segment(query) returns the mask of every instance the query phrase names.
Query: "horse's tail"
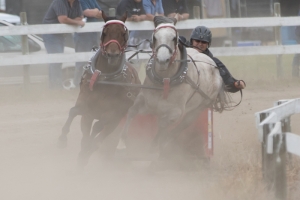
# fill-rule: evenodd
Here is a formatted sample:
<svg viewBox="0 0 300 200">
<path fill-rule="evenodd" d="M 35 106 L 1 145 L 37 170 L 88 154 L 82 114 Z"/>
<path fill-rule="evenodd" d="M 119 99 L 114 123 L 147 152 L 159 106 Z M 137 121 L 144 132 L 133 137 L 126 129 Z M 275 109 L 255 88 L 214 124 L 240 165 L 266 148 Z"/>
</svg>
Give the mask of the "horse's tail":
<svg viewBox="0 0 300 200">
<path fill-rule="evenodd" d="M 225 110 L 231 110 L 232 108 L 232 106 L 230 106 L 232 102 L 232 99 L 229 93 L 225 91 L 225 86 L 226 85 L 222 84 L 222 87 L 221 87 L 216 100 L 214 104 L 213 105 L 213 109 L 216 111 L 221 113 L 222 112 Z"/>
</svg>

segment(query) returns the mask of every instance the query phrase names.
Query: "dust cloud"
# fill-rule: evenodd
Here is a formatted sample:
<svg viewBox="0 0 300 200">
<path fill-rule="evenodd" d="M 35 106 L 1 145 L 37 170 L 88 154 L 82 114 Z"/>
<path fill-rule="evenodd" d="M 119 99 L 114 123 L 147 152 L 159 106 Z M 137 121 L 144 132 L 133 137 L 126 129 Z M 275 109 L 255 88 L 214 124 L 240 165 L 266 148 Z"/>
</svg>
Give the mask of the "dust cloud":
<svg viewBox="0 0 300 200">
<path fill-rule="evenodd" d="M 1 134 L 0 147 L 0 199 L 7 200 L 80 200 L 109 199 L 135 200 L 139 199 L 148 200 L 179 200 L 186 199 L 190 200 L 207 199 L 211 200 L 260 199 L 273 199 L 272 193 L 267 190 L 262 180 L 261 171 L 260 145 L 257 138 L 257 131 L 255 127 L 254 113 L 272 106 L 275 100 L 299 97 L 299 84 L 291 84 L 280 87 L 270 86 L 263 88 L 251 84 L 244 93 L 243 103 L 232 111 L 221 113 L 214 113 L 214 155 L 209 164 L 199 163 L 197 169 L 190 171 L 173 168 L 161 171 L 153 171 L 149 170 L 150 161 L 127 161 L 115 159 L 108 159 L 104 156 L 105 142 L 100 150 L 94 153 L 83 171 L 77 169 L 77 157 L 80 150 L 81 133 L 80 128 L 80 117 L 75 118 L 68 136 L 68 148 L 60 149 L 56 147 L 58 137 L 68 114 L 68 110 L 74 105 L 78 91 L 49 91 L 42 85 L 34 85 L 27 91 L 17 86 L 1 86 L 0 90 L 3 96 L 0 100 L 0 130 Z M 298 193 L 296 177 L 290 186 L 290 194 L 291 200 Z M 293 122 L 293 128 L 300 130 L 299 124 L 295 123 L 296 117 Z M 265 94 L 267 89 L 269 95 Z M 114 139 L 111 137 L 106 140 Z"/>
</svg>

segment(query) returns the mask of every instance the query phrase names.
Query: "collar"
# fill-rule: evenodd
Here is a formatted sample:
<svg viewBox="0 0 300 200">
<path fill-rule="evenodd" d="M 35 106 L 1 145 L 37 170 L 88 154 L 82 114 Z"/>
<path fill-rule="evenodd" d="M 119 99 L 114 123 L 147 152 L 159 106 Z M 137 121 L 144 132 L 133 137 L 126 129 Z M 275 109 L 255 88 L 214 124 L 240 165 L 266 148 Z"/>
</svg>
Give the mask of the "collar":
<svg viewBox="0 0 300 200">
<path fill-rule="evenodd" d="M 183 46 L 179 45 L 179 49 L 181 53 L 181 59 L 182 61 L 178 71 L 174 76 L 170 78 L 170 86 L 174 86 L 179 84 L 183 82 L 184 81 L 188 70 L 187 59 L 187 55 L 186 48 Z M 153 83 L 158 83 L 156 84 L 164 85 L 164 78 L 159 76 L 155 71 L 155 62 L 152 57 L 147 64 L 146 74 Z"/>
</svg>

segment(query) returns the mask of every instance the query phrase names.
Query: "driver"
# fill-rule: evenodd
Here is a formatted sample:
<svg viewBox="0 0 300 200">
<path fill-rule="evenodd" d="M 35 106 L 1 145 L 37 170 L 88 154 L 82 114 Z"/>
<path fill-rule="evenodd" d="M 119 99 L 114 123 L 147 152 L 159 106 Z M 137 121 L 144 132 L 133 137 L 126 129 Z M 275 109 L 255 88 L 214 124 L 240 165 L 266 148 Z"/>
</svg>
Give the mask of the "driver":
<svg viewBox="0 0 300 200">
<path fill-rule="evenodd" d="M 212 33 L 211 32 L 207 27 L 203 26 L 196 26 L 198 27 L 194 28 L 191 34 L 190 41 L 190 45 L 200 52 L 205 54 L 211 58 L 216 64 L 220 72 L 220 74 L 222 78 L 226 88 L 226 91 L 234 93 L 240 90 L 240 89 L 244 89 L 246 85 L 244 81 L 242 80 L 238 80 L 234 79 L 226 67 L 219 59 L 215 58 L 208 48 L 210 47 L 212 37 Z"/>
</svg>

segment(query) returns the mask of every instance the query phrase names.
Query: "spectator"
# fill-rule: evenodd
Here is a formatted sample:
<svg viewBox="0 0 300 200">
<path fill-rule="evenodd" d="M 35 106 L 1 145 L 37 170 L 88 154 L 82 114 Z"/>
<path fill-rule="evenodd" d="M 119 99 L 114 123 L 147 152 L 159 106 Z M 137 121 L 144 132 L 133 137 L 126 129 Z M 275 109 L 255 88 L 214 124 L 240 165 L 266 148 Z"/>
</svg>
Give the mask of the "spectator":
<svg viewBox="0 0 300 200">
<path fill-rule="evenodd" d="M 189 15 L 188 8 L 186 0 L 163 0 L 162 4 L 163 6 L 165 16 L 169 17 L 173 17 L 177 19 L 177 21 L 180 21 L 185 20 L 189 18 Z"/>
<path fill-rule="evenodd" d="M 74 35 L 75 51 L 78 52 L 86 52 L 91 51 L 93 47 L 99 47 L 100 43 L 100 32 L 86 32 L 84 33 L 75 33 Z M 102 17 L 102 12 L 100 7 L 96 1 L 97 0 L 79 0 L 80 3 L 82 8 L 83 14 L 87 19 L 86 21 L 89 22 L 98 22 Z M 78 87 L 83 73 L 83 67 L 86 62 L 77 62 L 75 66 L 74 80 L 73 80 L 75 88 L 76 87 Z"/>
<path fill-rule="evenodd" d="M 153 20 L 155 16 L 164 16 L 164 11 L 162 5 L 162 0 L 142 0 L 144 9 L 146 14 L 146 20 L 153 21 Z M 138 37 L 140 40 L 149 39 L 147 40 L 151 39 L 153 31 L 140 31 L 139 30 L 138 35 L 135 36 Z M 139 47 L 142 49 L 146 49 L 150 47 L 149 43 L 144 43 L 143 47 Z"/>
<path fill-rule="evenodd" d="M 137 22 L 141 21 L 146 20 L 146 18 L 145 9 L 144 11 L 142 0 L 120 0 L 122 1 L 118 4 L 117 9 L 116 15 L 118 16 L 122 16 L 123 15 L 126 10 L 127 12 L 127 21 L 132 21 Z M 129 40 L 129 44 L 137 44 L 139 43 L 141 38 L 140 39 L 139 35 L 144 35 L 141 33 L 145 31 L 130 31 Z"/>
<path fill-rule="evenodd" d="M 156 16 L 164 16 L 164 12 L 162 4 L 162 0 L 143 0 L 143 5 L 147 18 L 147 20 L 153 21 L 155 15 Z"/>
<path fill-rule="evenodd" d="M 118 4 L 117 9 L 116 15 L 118 16 L 122 16 L 123 15 L 126 10 L 127 12 L 127 21 L 132 21 L 137 22 L 145 20 L 146 18 L 145 9 L 144 11 L 142 0 L 120 0 L 122 1 Z"/>
<path fill-rule="evenodd" d="M 78 0 L 54 0 L 48 9 L 45 16 L 43 20 L 43 24 L 56 24 L 60 23 L 78 26 L 83 26 L 86 24 L 81 20 L 83 19 L 82 10 L 80 4 Z M 44 34 L 43 37 L 46 50 L 49 54 L 58 53 L 64 53 L 64 34 Z M 58 88 L 62 88 L 62 72 L 61 68 L 62 64 L 60 63 L 50 63 L 49 66 L 49 85 L 51 89 Z"/>
</svg>

